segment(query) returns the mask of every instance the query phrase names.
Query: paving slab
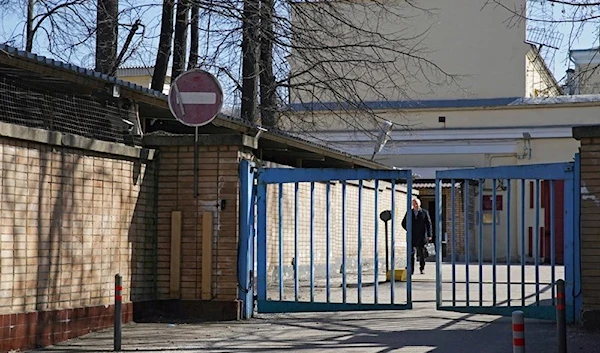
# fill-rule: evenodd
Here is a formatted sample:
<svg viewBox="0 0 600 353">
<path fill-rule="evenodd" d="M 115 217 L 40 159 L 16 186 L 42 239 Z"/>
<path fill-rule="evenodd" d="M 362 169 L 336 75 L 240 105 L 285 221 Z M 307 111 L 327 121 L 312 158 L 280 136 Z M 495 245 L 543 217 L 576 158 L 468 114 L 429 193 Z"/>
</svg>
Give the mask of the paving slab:
<svg viewBox="0 0 600 353">
<path fill-rule="evenodd" d="M 174 323 L 133 323 L 124 325 L 122 347 L 125 352 L 322 352 L 337 351 L 342 352 L 449 353 L 499 353 L 512 352 L 511 318 L 491 315 L 468 314 L 435 310 L 435 264 L 428 264 L 424 275 L 416 273 L 413 277 L 413 291 L 414 309 L 401 311 L 379 311 L 304 313 L 260 315 L 250 320 L 229 322 L 212 322 L 188 324 Z M 547 321 L 526 319 L 526 352 L 542 353 L 557 352 L 556 323 Z M 113 349 L 113 330 L 104 331 L 91 334 L 40 350 L 44 352 L 107 352 Z M 600 353 L 600 332 L 588 332 L 576 325 L 568 327 L 568 347 L 570 353 Z M 551 296 L 549 289 L 537 291 L 535 286 L 528 286 L 526 295 L 535 300 L 536 291 L 543 299 Z M 406 297 L 406 282 L 399 282 L 395 285 L 397 295 L 395 303 L 401 303 Z M 384 283 L 380 286 L 382 303 L 389 299 L 390 283 Z M 472 299 L 479 299 L 478 284 L 473 284 L 470 289 Z M 363 300 L 369 302 L 373 287 L 364 288 Z M 357 288 L 348 288 L 348 300 L 356 300 Z M 444 283 L 444 299 L 451 297 L 451 284 Z M 493 288 L 485 284 L 483 298 L 489 300 Z M 443 266 L 444 278 L 451 278 L 451 266 Z M 485 273 L 481 280 L 487 282 L 491 275 L 488 268 L 484 268 Z M 341 288 L 332 289 L 332 297 L 340 297 Z M 478 266 L 467 266 L 475 268 L 472 278 L 478 279 Z M 497 289 L 497 293 L 507 292 L 506 284 Z M 521 286 L 514 285 L 520 291 L 513 296 L 513 300 L 519 298 Z M 465 291 L 456 289 L 458 296 L 464 295 Z M 321 289 L 316 297 L 324 296 Z M 547 268 L 542 268 L 542 274 L 547 273 Z"/>
<path fill-rule="evenodd" d="M 512 335 L 510 318 L 487 315 L 477 315 L 438 311 L 428 303 L 418 303 L 413 310 L 399 311 L 317 313 L 302 313 L 262 315 L 246 321 L 186 324 L 156 323 L 133 323 L 124 325 L 122 351 L 137 352 L 323 352 L 329 351 L 352 352 L 441 353 L 497 353 L 512 352 Z M 38 350 L 45 352 L 107 352 L 113 349 L 113 330 L 109 329 Z M 553 322 L 526 319 L 526 338 L 527 352 L 557 352 L 556 327 Z M 568 344 L 569 352 L 587 353 L 600 352 L 600 333 L 584 331 L 577 326 L 569 326 L 568 331 Z"/>
</svg>

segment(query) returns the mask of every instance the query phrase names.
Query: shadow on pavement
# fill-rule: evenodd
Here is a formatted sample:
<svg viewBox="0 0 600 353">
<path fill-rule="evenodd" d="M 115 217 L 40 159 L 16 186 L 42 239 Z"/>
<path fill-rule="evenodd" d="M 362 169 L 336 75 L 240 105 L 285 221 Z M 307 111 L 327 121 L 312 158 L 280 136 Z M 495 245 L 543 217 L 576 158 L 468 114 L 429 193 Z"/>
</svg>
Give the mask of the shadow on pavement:
<svg viewBox="0 0 600 353">
<path fill-rule="evenodd" d="M 266 315 L 249 321 L 239 322 L 171 325 L 163 324 L 133 324 L 125 326 L 123 336 L 123 351 L 150 352 L 192 352 L 196 351 L 209 352 L 317 352 L 338 350 L 342 352 L 461 353 L 496 353 L 512 351 L 512 336 L 510 319 L 482 315 L 443 313 L 425 309 L 406 312 L 370 312 Z M 526 323 L 526 336 L 527 352 L 556 352 L 555 323 L 533 320 Z M 83 352 L 112 351 L 112 329 L 90 335 L 42 350 L 48 352 Z M 569 328 L 569 350 L 584 353 L 597 352 L 597 345 L 600 340 L 600 333 L 587 333 L 574 326 Z"/>
</svg>

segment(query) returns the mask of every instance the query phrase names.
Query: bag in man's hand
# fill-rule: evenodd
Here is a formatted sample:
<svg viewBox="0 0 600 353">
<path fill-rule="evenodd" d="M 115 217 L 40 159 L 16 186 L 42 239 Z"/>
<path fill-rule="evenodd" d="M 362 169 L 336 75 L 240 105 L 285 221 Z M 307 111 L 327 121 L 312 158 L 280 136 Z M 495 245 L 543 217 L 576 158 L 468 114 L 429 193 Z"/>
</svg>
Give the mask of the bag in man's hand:
<svg viewBox="0 0 600 353">
<path fill-rule="evenodd" d="M 425 246 L 424 250 L 424 254 L 425 258 L 429 257 L 430 256 L 435 256 L 436 254 L 435 247 L 433 243 L 427 243 Z"/>
</svg>

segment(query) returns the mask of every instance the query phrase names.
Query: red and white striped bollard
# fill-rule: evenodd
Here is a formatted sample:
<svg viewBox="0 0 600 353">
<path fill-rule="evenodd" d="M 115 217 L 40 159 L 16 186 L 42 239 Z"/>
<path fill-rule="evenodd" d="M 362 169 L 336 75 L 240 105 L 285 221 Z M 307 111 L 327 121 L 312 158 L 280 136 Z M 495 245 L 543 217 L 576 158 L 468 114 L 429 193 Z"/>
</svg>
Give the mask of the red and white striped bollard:
<svg viewBox="0 0 600 353">
<path fill-rule="evenodd" d="M 514 311 L 512 314 L 512 322 L 513 344 L 513 353 L 525 353 L 525 334 L 524 315 L 522 311 Z"/>
</svg>

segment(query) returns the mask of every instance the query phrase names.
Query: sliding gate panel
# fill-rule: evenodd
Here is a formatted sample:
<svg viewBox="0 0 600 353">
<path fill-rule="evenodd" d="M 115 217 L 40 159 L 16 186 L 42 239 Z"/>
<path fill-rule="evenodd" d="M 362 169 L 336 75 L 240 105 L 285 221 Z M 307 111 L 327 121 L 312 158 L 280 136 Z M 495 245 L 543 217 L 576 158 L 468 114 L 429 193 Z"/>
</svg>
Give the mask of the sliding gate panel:
<svg viewBox="0 0 600 353">
<path fill-rule="evenodd" d="M 411 171 L 380 171 L 361 169 L 316 169 L 268 168 L 258 170 L 257 196 L 257 308 L 260 313 L 273 312 L 366 310 L 409 309 L 412 305 L 410 276 L 402 276 L 406 266 L 410 267 L 406 250 L 411 248 L 410 240 L 402 226 L 402 221 L 411 204 Z M 385 223 L 381 214 L 387 210 L 391 216 Z M 412 217 L 408 217 L 407 228 L 410 232 Z"/>
<path fill-rule="evenodd" d="M 566 285 L 567 319 L 572 322 L 576 320 L 578 301 L 577 289 L 580 285 L 578 262 L 579 246 L 577 198 L 579 194 L 576 172 L 577 163 L 556 163 L 524 166 L 511 166 L 442 171 L 436 174 L 436 196 L 438 219 L 438 246 L 446 246 L 446 256 L 442 253 L 437 255 L 437 307 L 441 309 L 465 312 L 509 315 L 515 310 L 522 310 L 528 318 L 555 319 L 556 301 L 555 282 L 559 279 L 565 279 Z M 446 220 L 441 219 L 442 195 L 446 195 Z M 441 234 L 442 224 L 446 222 L 447 234 Z"/>
</svg>

